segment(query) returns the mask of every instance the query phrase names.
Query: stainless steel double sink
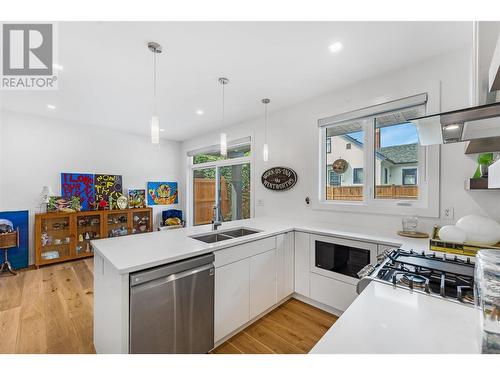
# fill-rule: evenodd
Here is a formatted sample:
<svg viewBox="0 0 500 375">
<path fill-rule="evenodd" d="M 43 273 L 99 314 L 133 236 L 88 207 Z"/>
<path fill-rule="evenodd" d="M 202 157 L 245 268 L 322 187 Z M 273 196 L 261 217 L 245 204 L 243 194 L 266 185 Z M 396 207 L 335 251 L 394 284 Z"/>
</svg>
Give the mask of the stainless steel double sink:
<svg viewBox="0 0 500 375">
<path fill-rule="evenodd" d="M 232 229 L 214 232 L 207 233 L 203 234 L 190 236 L 191 238 L 207 243 L 213 243 L 227 240 L 241 237 L 261 232 L 261 230 L 254 229 L 250 228 L 241 227 Z"/>
</svg>

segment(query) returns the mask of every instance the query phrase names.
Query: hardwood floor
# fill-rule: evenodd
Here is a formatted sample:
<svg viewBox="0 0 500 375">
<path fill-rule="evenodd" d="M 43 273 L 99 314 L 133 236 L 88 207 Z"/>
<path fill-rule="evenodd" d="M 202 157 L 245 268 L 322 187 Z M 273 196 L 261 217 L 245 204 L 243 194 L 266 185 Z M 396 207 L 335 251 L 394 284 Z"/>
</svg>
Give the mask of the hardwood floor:
<svg viewBox="0 0 500 375">
<path fill-rule="evenodd" d="M 10 276 L 6 274 L 0 275 L 0 353 L 94 353 L 93 340 L 93 259 L 86 259 L 30 270 L 20 271 L 17 276 Z"/>
<path fill-rule="evenodd" d="M 266 315 L 215 349 L 213 354 L 303 354 L 308 353 L 324 334 L 336 321 L 337 317 L 295 299 L 291 299 Z"/>
<path fill-rule="evenodd" d="M 30 270 L 20 271 L 17 276 L 0 275 L 0 353 L 95 353 L 93 342 L 93 258 Z M 216 354 L 272 353 L 307 353 L 321 337 L 335 322 L 337 317 L 292 298 L 214 350 Z"/>
</svg>

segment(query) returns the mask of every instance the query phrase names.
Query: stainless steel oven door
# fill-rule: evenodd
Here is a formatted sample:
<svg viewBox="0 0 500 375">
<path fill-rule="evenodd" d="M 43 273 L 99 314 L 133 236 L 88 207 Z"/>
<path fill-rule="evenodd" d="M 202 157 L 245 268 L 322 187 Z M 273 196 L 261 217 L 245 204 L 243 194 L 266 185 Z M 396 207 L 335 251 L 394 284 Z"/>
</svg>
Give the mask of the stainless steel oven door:
<svg viewBox="0 0 500 375">
<path fill-rule="evenodd" d="M 357 285 L 359 279 L 356 274 L 360 270 L 367 264 L 376 264 L 377 248 L 377 244 L 367 242 L 327 236 L 315 235 L 311 235 L 310 240 L 310 271 L 317 274 L 342 281 L 352 285 Z"/>
</svg>

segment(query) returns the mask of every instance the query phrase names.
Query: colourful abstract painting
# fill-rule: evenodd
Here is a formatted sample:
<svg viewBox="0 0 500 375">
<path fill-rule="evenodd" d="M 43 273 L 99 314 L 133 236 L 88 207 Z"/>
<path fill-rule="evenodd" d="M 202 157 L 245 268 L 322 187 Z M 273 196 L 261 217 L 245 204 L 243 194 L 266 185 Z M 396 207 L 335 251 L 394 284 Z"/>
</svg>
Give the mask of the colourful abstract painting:
<svg viewBox="0 0 500 375">
<path fill-rule="evenodd" d="M 165 205 L 174 204 L 178 203 L 178 193 L 177 182 L 148 182 L 148 205 Z"/>
<path fill-rule="evenodd" d="M 129 189 L 128 192 L 129 207 L 132 208 L 142 208 L 146 207 L 146 193 L 145 189 Z"/>
<path fill-rule="evenodd" d="M 14 269 L 28 268 L 29 250 L 28 252 L 29 244 L 29 220 L 28 211 L 5 211 L 0 213 L 0 219 L 5 219 L 12 222 L 14 229 L 19 229 L 19 247 L 8 249 L 8 257 Z"/>
<path fill-rule="evenodd" d="M 98 206 L 102 202 L 108 202 L 107 209 L 119 209 L 116 203 L 118 198 L 123 195 L 122 180 L 122 176 L 120 175 L 94 174 L 94 180 L 95 200 Z"/>
<path fill-rule="evenodd" d="M 93 209 L 95 205 L 94 176 L 93 174 L 67 173 L 61 173 L 61 196 L 68 199 L 75 196 L 80 198 L 81 211 L 85 211 Z"/>
</svg>

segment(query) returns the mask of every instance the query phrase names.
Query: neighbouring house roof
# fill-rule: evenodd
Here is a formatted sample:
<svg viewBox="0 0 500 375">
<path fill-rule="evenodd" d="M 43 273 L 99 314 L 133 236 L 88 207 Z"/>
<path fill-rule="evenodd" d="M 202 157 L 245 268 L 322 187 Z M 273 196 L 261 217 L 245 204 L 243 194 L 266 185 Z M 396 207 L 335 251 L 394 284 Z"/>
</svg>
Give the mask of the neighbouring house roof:
<svg viewBox="0 0 500 375">
<path fill-rule="evenodd" d="M 379 149 L 376 153 L 377 158 L 382 160 L 386 160 L 393 164 L 401 164 L 414 163 L 418 162 L 418 142 L 413 144 L 399 145 L 395 146 L 383 147 Z M 344 139 L 360 148 L 363 148 L 363 144 L 354 138 L 348 135 L 343 135 Z"/>
<path fill-rule="evenodd" d="M 378 150 L 378 153 L 382 155 L 391 162 L 395 164 L 401 164 L 414 163 L 418 162 L 418 146 L 417 142 L 412 144 L 400 145 L 395 146 L 383 147 Z"/>
</svg>

